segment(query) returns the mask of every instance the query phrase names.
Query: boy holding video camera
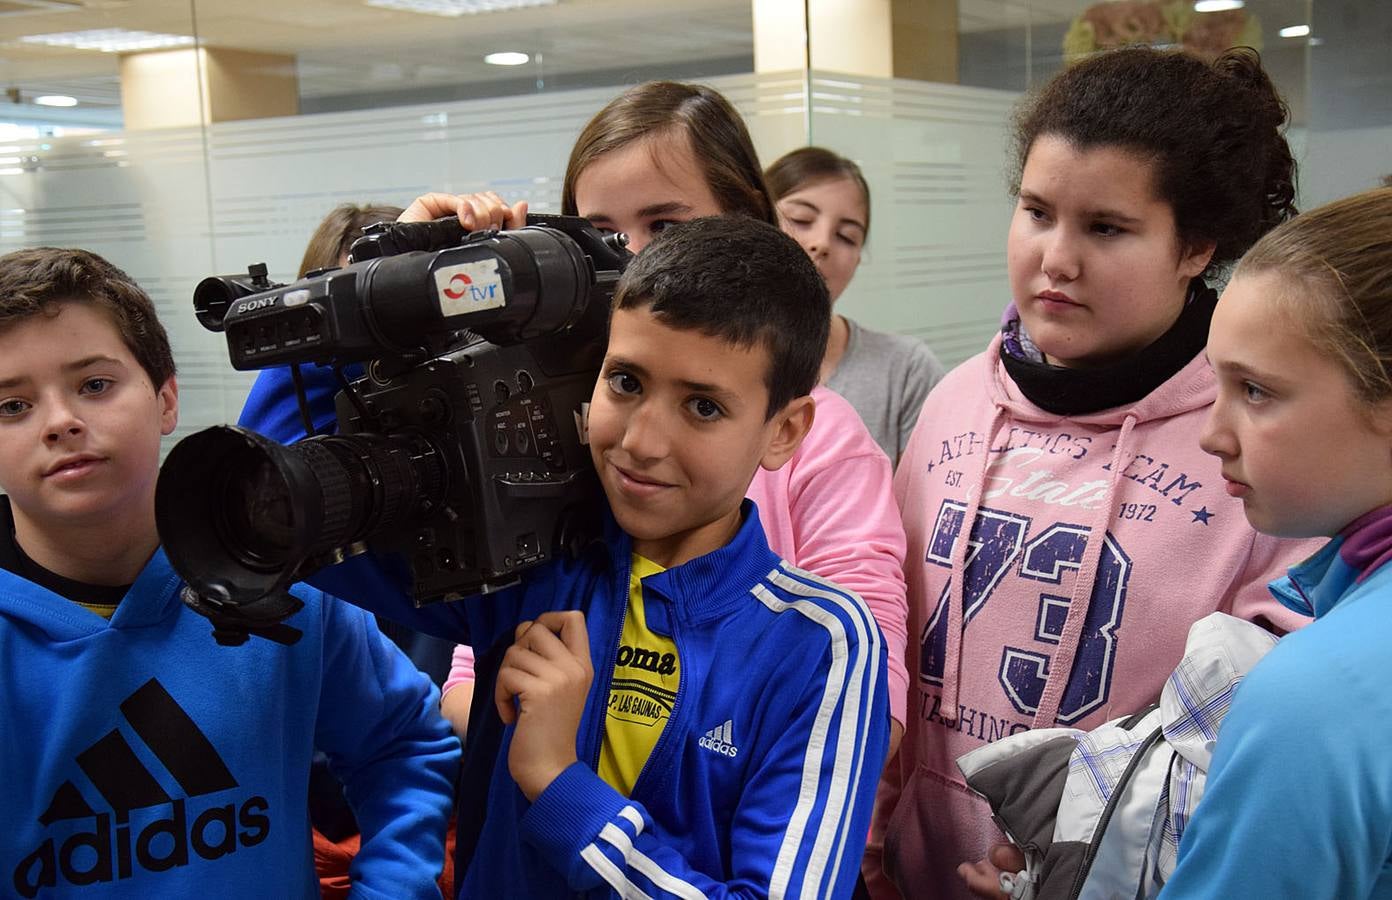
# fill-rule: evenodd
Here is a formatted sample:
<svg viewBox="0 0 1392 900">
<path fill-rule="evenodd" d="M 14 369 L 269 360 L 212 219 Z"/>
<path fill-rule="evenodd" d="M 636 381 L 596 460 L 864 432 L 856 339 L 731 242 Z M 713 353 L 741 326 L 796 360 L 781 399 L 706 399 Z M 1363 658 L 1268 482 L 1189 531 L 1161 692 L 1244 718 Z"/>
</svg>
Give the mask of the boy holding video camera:
<svg viewBox="0 0 1392 900">
<path fill-rule="evenodd" d="M 30 898 L 75 892 L 98 897 L 318 897 L 307 808 L 309 761 L 316 744 L 328 753 L 365 833 L 354 867 L 355 897 L 435 898 L 458 744 L 436 711 L 436 692 L 363 613 L 304 586 L 293 590 L 303 608 L 261 639 L 236 647 L 217 646 L 206 620 L 181 603 L 182 582 L 161 551 L 154 518 L 161 437 L 174 430 L 179 405 L 172 353 L 149 296 L 123 272 L 86 251 L 40 248 L 0 256 L 0 592 L 0 766 L 8 780 L 0 804 L 0 894 Z"/>
<path fill-rule="evenodd" d="M 830 318 L 826 288 L 804 251 L 771 225 L 740 217 L 700 219 L 669 228 L 628 265 L 613 299 L 607 351 L 589 406 L 588 445 L 611 512 L 602 541 L 524 573 L 521 585 L 486 596 L 416 608 L 383 561 L 361 556 L 320 573 L 314 581 L 403 624 L 474 645 L 482 658 L 503 655 L 492 685 L 497 714 L 508 727 L 483 762 L 492 772 L 485 796 L 463 795 L 458 866 L 461 896 L 727 896 L 745 893 L 818 897 L 848 896 L 856 879 L 888 733 L 885 647 L 873 618 L 860 598 L 780 561 L 767 547 L 754 505 L 743 498 L 757 467 L 777 469 L 794 453 L 814 418 L 813 388 Z M 470 725 L 471 755 L 488 744 Z"/>
</svg>

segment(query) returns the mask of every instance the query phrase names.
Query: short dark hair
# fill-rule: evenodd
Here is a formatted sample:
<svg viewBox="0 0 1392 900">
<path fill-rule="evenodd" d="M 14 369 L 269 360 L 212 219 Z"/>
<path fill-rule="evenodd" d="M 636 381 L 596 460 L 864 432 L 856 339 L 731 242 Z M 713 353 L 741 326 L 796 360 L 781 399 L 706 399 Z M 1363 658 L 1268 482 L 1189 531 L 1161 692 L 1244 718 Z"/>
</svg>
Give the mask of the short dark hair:
<svg viewBox="0 0 1392 900">
<path fill-rule="evenodd" d="M 871 207 L 869 186 L 859 165 L 852 160 L 823 147 L 807 146 L 788 152 L 771 164 L 765 172 L 765 180 L 775 201 L 801 188 L 815 184 L 843 179 L 851 180 L 859 189 L 865 208 L 865 232 L 868 237 Z"/>
<path fill-rule="evenodd" d="M 320 223 L 311 237 L 301 261 L 297 276 L 301 278 L 311 271 L 339 266 L 341 260 L 351 248 L 352 243 L 362 236 L 362 228 L 372 224 L 395 221 L 404 211 L 401 207 L 378 204 L 361 205 L 345 203 L 333 208 Z"/>
<path fill-rule="evenodd" d="M 111 318 L 122 340 L 158 390 L 176 371 L 169 339 L 148 294 L 126 273 L 98 255 L 85 250 L 41 247 L 12 252 L 0 257 L 0 330 L 38 315 L 47 314 L 59 303 L 66 301 L 88 303 L 106 312 Z"/>
<path fill-rule="evenodd" d="M 824 280 L 800 245 L 773 226 L 744 216 L 703 217 L 668 227 L 630 263 L 617 285 L 613 309 L 647 308 L 668 327 L 699 332 L 742 347 L 765 346 L 771 359 L 765 379 L 769 396 L 766 421 L 795 398 L 807 395 L 816 386 L 828 337 L 831 303 Z"/>
<path fill-rule="evenodd" d="M 667 81 L 653 81 L 634 86 L 610 102 L 588 122 L 576 140 L 567 164 L 562 191 L 562 213 L 577 216 L 576 185 L 583 171 L 602 155 L 667 134 L 685 135 L 706 182 L 722 213 L 745 215 L 777 225 L 776 211 L 764 181 L 758 157 L 745 124 L 730 102 L 717 91 L 707 86 Z"/>
<path fill-rule="evenodd" d="M 1061 72 L 1020 108 L 1016 121 L 1015 191 L 1030 150 L 1038 136 L 1055 136 L 1082 150 L 1115 145 L 1153 162 L 1156 175 L 1155 194 L 1172 208 L 1180 240 L 1188 247 L 1215 244 L 1210 269 L 1235 261 L 1262 235 L 1295 214 L 1295 162 L 1283 132 L 1289 112 L 1252 48 L 1231 49 L 1210 63 L 1186 53 L 1134 47 L 1099 54 Z"/>
</svg>

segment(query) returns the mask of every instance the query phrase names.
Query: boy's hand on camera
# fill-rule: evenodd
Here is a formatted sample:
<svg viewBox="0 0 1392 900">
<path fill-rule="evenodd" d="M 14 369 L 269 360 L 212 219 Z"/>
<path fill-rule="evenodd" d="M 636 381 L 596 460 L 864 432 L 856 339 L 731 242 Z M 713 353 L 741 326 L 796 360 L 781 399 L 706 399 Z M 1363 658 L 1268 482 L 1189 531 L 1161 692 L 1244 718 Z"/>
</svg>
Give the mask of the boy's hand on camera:
<svg viewBox="0 0 1392 900">
<path fill-rule="evenodd" d="M 504 724 L 516 723 L 508 758 L 510 773 L 528 799 L 533 800 L 565 769 L 576 761 L 576 735 L 593 676 L 585 617 L 578 611 L 546 612 L 532 622 L 523 622 L 517 627 L 515 641 L 504 656 L 495 687 L 495 702 Z"/>
<path fill-rule="evenodd" d="M 528 201 L 520 201 L 510 206 L 496 193 L 492 191 L 465 195 L 432 192 L 417 198 L 398 218 L 399 222 L 429 221 L 453 215 L 457 216 L 462 226 L 469 231 L 485 230 L 490 228 L 505 229 L 523 227 L 526 223 Z"/>
</svg>

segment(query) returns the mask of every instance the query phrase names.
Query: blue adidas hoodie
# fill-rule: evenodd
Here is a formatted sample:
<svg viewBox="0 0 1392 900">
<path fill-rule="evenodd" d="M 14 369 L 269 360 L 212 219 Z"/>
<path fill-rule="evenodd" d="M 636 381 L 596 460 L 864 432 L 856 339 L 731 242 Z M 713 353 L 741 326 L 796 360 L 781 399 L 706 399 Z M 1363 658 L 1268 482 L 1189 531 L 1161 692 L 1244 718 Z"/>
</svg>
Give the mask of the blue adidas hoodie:
<svg viewBox="0 0 1392 900">
<path fill-rule="evenodd" d="M 255 638 L 239 648 L 216 645 L 209 622 L 180 603 L 181 580 L 157 550 L 109 621 L 0 568 L 0 772 L 0 896 L 29 898 L 73 895 L 104 898 L 198 897 L 247 898 L 318 897 L 307 810 L 307 780 L 314 746 L 327 751 L 367 836 L 352 868 L 354 898 L 434 898 L 459 744 L 438 715 L 436 691 L 360 611 L 301 586 L 294 591 L 306 606 L 286 622 L 304 635 L 290 647 Z"/>
</svg>

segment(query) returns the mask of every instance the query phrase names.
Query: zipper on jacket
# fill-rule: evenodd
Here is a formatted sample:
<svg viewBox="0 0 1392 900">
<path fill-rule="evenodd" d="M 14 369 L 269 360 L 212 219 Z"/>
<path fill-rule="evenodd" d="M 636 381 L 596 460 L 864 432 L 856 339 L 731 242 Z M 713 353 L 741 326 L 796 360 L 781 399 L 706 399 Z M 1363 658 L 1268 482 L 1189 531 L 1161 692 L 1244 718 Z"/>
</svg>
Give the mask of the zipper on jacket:
<svg viewBox="0 0 1392 900">
<path fill-rule="evenodd" d="M 1163 735 L 1163 726 L 1157 726 L 1151 734 L 1141 743 L 1122 774 L 1099 819 L 1097 827 L 1094 831 L 1095 839 L 1089 845 L 1071 889 L 1067 896 L 1068 900 L 1078 900 L 1092 865 L 1105 838 L 1105 831 L 1131 780 L 1144 758 Z"/>
<path fill-rule="evenodd" d="M 623 570 L 623 579 L 619 582 L 622 601 L 618 616 L 609 640 L 611 650 L 608 663 L 602 676 L 602 690 L 597 693 L 599 708 L 595 725 L 592 729 L 592 738 L 588 762 L 591 769 L 597 773 L 607 722 L 608 699 L 612 688 L 612 681 L 629 604 L 628 600 L 632 578 L 632 552 L 630 548 Z M 596 672 L 596 682 L 592 684 L 592 688 L 600 681 L 601 675 Z"/>
<path fill-rule="evenodd" d="M 686 679 L 686 671 L 684 666 L 680 669 L 678 683 L 668 721 L 657 741 L 635 780 L 629 795 L 630 799 L 639 799 L 639 786 L 643 784 L 644 776 L 648 773 L 652 763 L 672 740 L 671 735 L 677 720 L 677 714 L 682 702 L 682 689 Z M 678 630 L 675 610 L 669 620 L 672 625 L 672 639 L 676 648 L 679 663 L 684 653 Z"/>
</svg>

